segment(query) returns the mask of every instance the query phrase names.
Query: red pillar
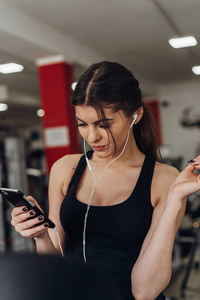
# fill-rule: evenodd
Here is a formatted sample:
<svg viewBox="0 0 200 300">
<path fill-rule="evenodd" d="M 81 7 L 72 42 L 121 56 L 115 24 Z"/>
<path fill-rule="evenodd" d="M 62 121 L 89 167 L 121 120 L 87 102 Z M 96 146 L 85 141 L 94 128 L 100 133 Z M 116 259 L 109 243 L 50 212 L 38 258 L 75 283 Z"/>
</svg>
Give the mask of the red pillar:
<svg viewBox="0 0 200 300">
<path fill-rule="evenodd" d="M 75 113 L 74 108 L 71 103 L 72 90 L 71 85 L 73 81 L 73 66 L 65 62 L 63 58 L 58 56 L 37 60 L 41 101 L 41 108 L 43 108 L 45 112 L 43 119 L 43 133 L 47 164 L 49 170 L 54 162 L 66 154 L 78 153 L 79 149 L 77 129 L 75 118 Z"/>
</svg>

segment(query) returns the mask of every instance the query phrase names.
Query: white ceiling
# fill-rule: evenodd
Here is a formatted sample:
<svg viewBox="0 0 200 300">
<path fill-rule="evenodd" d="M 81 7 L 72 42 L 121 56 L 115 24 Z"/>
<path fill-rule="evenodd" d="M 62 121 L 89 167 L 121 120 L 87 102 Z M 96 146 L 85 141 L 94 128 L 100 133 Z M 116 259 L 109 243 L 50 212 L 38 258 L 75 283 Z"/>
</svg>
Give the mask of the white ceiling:
<svg viewBox="0 0 200 300">
<path fill-rule="evenodd" d="M 90 0 L 5 0 L 0 2 L 0 64 L 12 61 L 23 64 L 25 68 L 23 72 L 10 75 L 0 75 L 0 85 L 4 84 L 8 87 L 9 95 L 10 110 L 1 114 L 0 126 L 12 124 L 10 119 L 22 122 L 25 108 L 28 121 L 33 123 L 37 121 L 36 117 L 30 118 L 39 106 L 39 97 L 36 60 L 43 57 L 61 54 L 70 62 L 75 65 L 75 80 L 82 71 L 92 63 L 106 59 L 119 62 L 130 68 L 140 81 L 146 95 L 155 95 L 159 85 L 199 79 L 191 70 L 192 66 L 200 64 L 200 0 L 104 0 L 98 1 Z M 199 42 L 196 47 L 181 49 L 173 49 L 168 43 L 169 38 L 193 34 Z"/>
</svg>

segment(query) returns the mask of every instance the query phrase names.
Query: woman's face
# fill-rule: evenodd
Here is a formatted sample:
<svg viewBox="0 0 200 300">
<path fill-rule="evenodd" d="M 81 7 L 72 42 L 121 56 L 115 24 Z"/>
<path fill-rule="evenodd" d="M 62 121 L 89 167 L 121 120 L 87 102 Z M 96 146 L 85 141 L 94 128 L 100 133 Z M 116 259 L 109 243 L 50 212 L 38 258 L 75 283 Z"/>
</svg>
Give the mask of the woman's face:
<svg viewBox="0 0 200 300">
<path fill-rule="evenodd" d="M 110 108 L 105 108 L 104 110 L 105 118 L 103 119 L 99 118 L 96 110 L 91 106 L 81 105 L 81 106 L 75 106 L 77 124 L 79 131 L 80 135 L 85 139 L 94 151 L 98 157 L 112 158 L 115 153 L 115 157 L 120 154 L 125 144 L 129 128 L 133 118 L 127 118 L 122 110 L 115 112 Z M 113 139 L 114 138 L 116 145 L 116 154 L 115 151 L 115 145 Z M 110 131 L 113 135 L 111 137 Z"/>
</svg>

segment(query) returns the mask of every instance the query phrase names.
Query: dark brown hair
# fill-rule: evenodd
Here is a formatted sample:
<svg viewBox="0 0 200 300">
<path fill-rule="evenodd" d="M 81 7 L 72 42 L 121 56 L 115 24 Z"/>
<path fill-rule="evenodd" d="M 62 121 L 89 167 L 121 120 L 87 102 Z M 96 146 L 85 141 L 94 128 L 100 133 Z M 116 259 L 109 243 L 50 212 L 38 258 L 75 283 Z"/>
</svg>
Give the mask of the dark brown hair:
<svg viewBox="0 0 200 300">
<path fill-rule="evenodd" d="M 78 82 L 72 97 L 72 103 L 74 106 L 79 105 L 86 105 L 94 107 L 99 116 L 105 117 L 104 112 L 104 107 L 112 107 L 115 112 L 122 110 L 128 118 L 133 115 L 136 110 L 143 106 L 144 112 L 143 116 L 139 123 L 133 126 L 133 132 L 138 148 L 145 154 L 153 156 L 155 160 L 161 160 L 158 144 L 158 137 L 154 119 L 149 109 L 142 100 L 142 96 L 138 81 L 129 70 L 120 64 L 115 62 L 104 61 L 92 65 L 83 73 Z"/>
</svg>

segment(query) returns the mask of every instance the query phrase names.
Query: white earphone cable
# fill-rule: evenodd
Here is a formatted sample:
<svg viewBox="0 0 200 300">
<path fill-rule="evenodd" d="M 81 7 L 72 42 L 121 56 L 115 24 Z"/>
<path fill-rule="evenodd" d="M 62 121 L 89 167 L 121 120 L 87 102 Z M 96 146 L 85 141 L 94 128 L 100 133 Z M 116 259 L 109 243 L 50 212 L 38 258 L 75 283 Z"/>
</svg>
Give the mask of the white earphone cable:
<svg viewBox="0 0 200 300">
<path fill-rule="evenodd" d="M 61 252 L 62 256 L 64 257 L 63 249 L 62 248 L 59 235 L 55 227 L 53 228 L 56 233 L 58 240 L 59 245 Z"/>
<path fill-rule="evenodd" d="M 89 169 L 93 177 L 94 181 L 94 185 L 89 199 L 85 216 L 84 220 L 83 239 L 83 254 L 85 264 L 86 262 L 86 233 L 87 221 L 89 210 L 91 206 L 92 201 L 92 197 L 96 186 L 100 179 L 102 178 L 106 171 L 109 165 L 121 157 L 124 152 L 127 145 L 130 133 L 130 131 L 137 117 L 137 114 L 136 114 L 133 121 L 130 126 L 128 132 L 124 147 L 123 148 L 120 154 L 114 159 L 108 163 L 100 177 L 96 180 L 94 175 L 92 171 L 92 169 L 87 156 L 86 153 L 85 138 L 84 141 L 84 152 L 86 161 Z"/>
</svg>

